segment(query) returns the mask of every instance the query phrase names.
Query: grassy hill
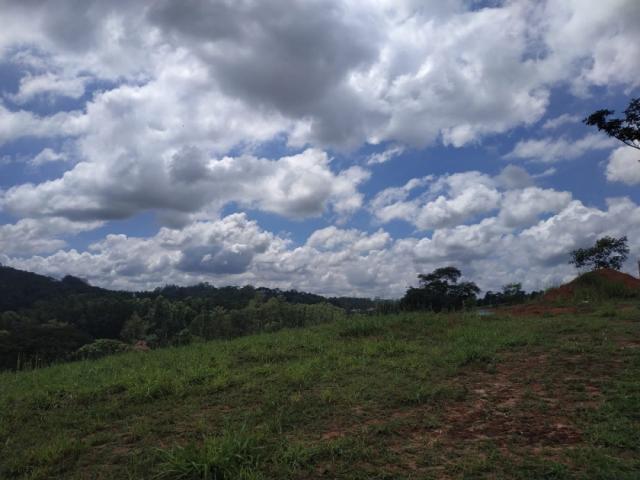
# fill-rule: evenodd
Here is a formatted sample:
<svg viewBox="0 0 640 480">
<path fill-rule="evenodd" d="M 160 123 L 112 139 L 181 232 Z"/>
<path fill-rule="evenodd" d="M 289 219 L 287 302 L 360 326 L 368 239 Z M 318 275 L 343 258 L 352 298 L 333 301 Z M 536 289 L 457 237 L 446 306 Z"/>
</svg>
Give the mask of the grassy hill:
<svg viewBox="0 0 640 480">
<path fill-rule="evenodd" d="M 602 305 L 579 314 L 531 316 L 456 314 L 412 314 L 351 318 L 315 327 L 115 356 L 99 360 L 69 363 L 33 371 L 0 374 L 0 478 L 65 479 L 157 478 L 176 479 L 278 479 L 347 478 L 351 479 L 494 478 L 585 478 L 636 479 L 640 475 L 640 307 L 636 302 L 623 305 Z"/>
</svg>

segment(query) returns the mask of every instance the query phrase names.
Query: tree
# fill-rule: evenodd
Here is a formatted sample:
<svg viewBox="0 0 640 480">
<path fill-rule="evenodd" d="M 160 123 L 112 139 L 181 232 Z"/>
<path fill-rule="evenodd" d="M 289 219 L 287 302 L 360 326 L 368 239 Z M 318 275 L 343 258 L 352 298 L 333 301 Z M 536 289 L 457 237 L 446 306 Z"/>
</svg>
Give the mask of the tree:
<svg viewBox="0 0 640 480">
<path fill-rule="evenodd" d="M 597 240 L 593 247 L 576 249 L 571 252 L 571 258 L 569 262 L 579 268 L 587 267 L 593 270 L 604 268 L 609 268 L 619 270 L 627 258 L 629 251 L 627 244 L 627 237 L 615 238 L 609 236 L 605 236 Z"/>
<path fill-rule="evenodd" d="M 411 310 L 417 310 L 424 309 L 436 311 L 460 309 L 470 302 L 475 300 L 477 294 L 481 290 L 472 282 L 457 282 L 462 274 L 456 267 L 450 266 L 436 269 L 431 274 L 419 274 L 418 278 L 421 285 L 417 288 L 410 287 L 401 301 L 402 307 Z"/>
<path fill-rule="evenodd" d="M 502 286 L 502 292 L 501 294 L 505 303 L 520 303 L 524 301 L 527 295 L 525 291 L 521 289 L 523 288 L 521 283 L 511 283 Z"/>
<path fill-rule="evenodd" d="M 139 340 L 143 339 L 147 333 L 149 326 L 135 311 L 129 319 L 125 322 L 120 334 L 120 336 L 124 341 L 132 344 Z"/>
<path fill-rule="evenodd" d="M 91 343 L 83 346 L 76 351 L 74 356 L 79 359 L 95 359 L 113 354 L 126 352 L 131 350 L 130 346 L 117 340 L 111 339 L 98 339 Z"/>
<path fill-rule="evenodd" d="M 627 146 L 640 150 L 640 98 L 636 98 L 631 100 L 628 107 L 624 112 L 625 118 L 607 118 L 616 113 L 612 110 L 603 109 L 595 112 L 583 120 L 584 123 L 591 126 L 596 126 L 598 130 L 603 131 L 608 135 L 619 140 Z"/>
</svg>

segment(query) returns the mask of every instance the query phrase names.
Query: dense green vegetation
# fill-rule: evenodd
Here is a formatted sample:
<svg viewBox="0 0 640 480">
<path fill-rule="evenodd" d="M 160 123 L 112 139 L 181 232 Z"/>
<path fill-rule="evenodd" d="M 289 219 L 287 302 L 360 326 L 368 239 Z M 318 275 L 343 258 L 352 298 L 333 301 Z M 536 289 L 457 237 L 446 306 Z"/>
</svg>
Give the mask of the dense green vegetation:
<svg viewBox="0 0 640 480">
<path fill-rule="evenodd" d="M 92 287 L 79 279 L 69 276 L 60 281 L 0 265 L 0 369 L 11 369 L 45 365 L 54 361 L 67 360 L 90 351 L 92 356 L 109 353 L 140 342 L 151 348 L 161 347 L 217 338 L 229 338 L 264 331 L 272 331 L 286 327 L 298 327 L 333 320 L 347 312 L 374 309 L 377 303 L 367 299 L 345 297 L 331 298 L 291 290 L 286 291 L 248 286 L 217 288 L 206 283 L 188 287 L 167 286 L 150 292 L 121 292 Z M 117 340 L 123 342 L 119 348 L 103 340 Z M 95 341 L 99 343 L 80 351 L 80 348 Z"/>
<path fill-rule="evenodd" d="M 523 303 L 540 297 L 543 293 L 542 291 L 535 291 L 528 293 L 523 290 L 521 283 L 511 283 L 503 286 L 500 292 L 487 291 L 482 299 L 478 300 L 477 305 L 482 306 L 514 305 Z"/>
<path fill-rule="evenodd" d="M 405 295 L 401 300 L 401 306 L 406 310 L 428 310 L 436 312 L 458 310 L 475 303 L 476 297 L 480 290 L 474 282 L 459 282 L 462 274 L 459 269 L 450 266 L 439 268 L 429 274 L 418 274 L 419 286 L 415 288 L 409 288 Z"/>
<path fill-rule="evenodd" d="M 169 285 L 150 292 L 132 292 L 112 291 L 90 286 L 80 279 L 68 276 L 60 281 L 0 265 L 0 369 L 19 369 L 45 366 L 51 362 L 81 358 L 94 358 L 122 351 L 181 345 L 212 339 L 227 339 L 260 332 L 271 332 L 283 328 L 302 327 L 335 320 L 347 314 L 362 312 L 369 314 L 396 313 L 403 311 L 453 311 L 481 306 L 514 305 L 530 301 L 540 296 L 543 292 L 525 292 L 519 283 L 505 285 L 501 292 L 487 291 L 482 299 L 475 298 L 480 291 L 473 282 L 459 281 L 462 274 L 456 267 L 442 267 L 428 274 L 418 274 L 419 286 L 409 288 L 401 300 L 373 300 L 364 298 L 336 297 L 329 298 L 293 290 L 286 291 L 248 286 L 218 288 L 205 283 L 187 287 Z M 603 288 L 611 290 L 627 288 L 605 280 Z M 607 290 L 602 298 L 613 298 Z"/>
<path fill-rule="evenodd" d="M 634 479 L 640 477 L 640 309 L 638 303 L 578 305 L 578 313 L 518 318 L 500 314 L 482 318 L 472 313 L 431 314 L 421 313 L 375 316 L 352 316 L 312 327 L 119 355 L 22 372 L 4 372 L 0 376 L 0 478 L 47 479 L 163 478 L 167 479 L 376 478 L 575 478 Z"/>
<path fill-rule="evenodd" d="M 584 268 L 589 268 L 590 270 L 605 269 L 609 269 L 620 270 L 628 257 L 629 252 L 628 241 L 627 237 L 614 238 L 609 236 L 605 236 L 597 240 L 593 246 L 588 248 L 580 248 L 575 250 L 570 253 L 570 263 L 574 265 L 579 269 Z"/>
<path fill-rule="evenodd" d="M 90 286 L 80 279 L 68 276 L 60 281 L 32 273 L 0 266 L 0 369 L 17 369 L 46 366 L 52 362 L 80 358 L 95 358 L 117 352 L 140 348 L 144 349 L 180 345 L 206 340 L 231 338 L 254 333 L 275 331 L 282 328 L 301 327 L 335 320 L 347 314 L 362 312 L 373 314 L 418 310 L 449 311 L 473 307 L 479 288 L 471 282 L 459 282 L 462 273 L 455 267 L 440 268 L 431 273 L 418 275 L 420 286 L 410 289 L 400 301 L 345 297 L 326 297 L 292 290 L 286 291 L 248 286 L 240 287 L 215 287 L 205 283 L 187 287 L 169 285 L 150 292 L 134 292 L 112 291 Z M 492 305 L 520 303 L 532 297 L 517 286 L 507 286 L 502 294 L 487 293 L 481 304 Z"/>
</svg>

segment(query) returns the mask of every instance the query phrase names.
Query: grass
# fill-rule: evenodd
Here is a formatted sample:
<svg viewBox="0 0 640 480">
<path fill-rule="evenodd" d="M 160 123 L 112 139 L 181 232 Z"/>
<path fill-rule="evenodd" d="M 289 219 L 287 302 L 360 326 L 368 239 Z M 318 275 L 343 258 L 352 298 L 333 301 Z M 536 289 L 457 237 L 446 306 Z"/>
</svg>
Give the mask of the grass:
<svg viewBox="0 0 640 480">
<path fill-rule="evenodd" d="M 277 479 L 343 478 L 347 479 L 498 478 L 639 478 L 640 469 L 640 335 L 640 311 L 635 303 L 619 309 L 615 304 L 602 304 L 585 314 L 538 317 L 479 316 L 472 314 L 407 314 L 376 317 L 353 317 L 327 325 L 139 353 L 128 353 L 25 372 L 0 374 L 0 478 L 43 479 Z"/>
<path fill-rule="evenodd" d="M 596 271 L 586 273 L 578 277 L 575 282 L 574 293 L 575 300 L 580 301 L 597 301 L 602 302 L 608 299 L 615 299 L 638 298 L 638 291 L 627 286 L 624 283 L 613 281 L 601 275 Z"/>
</svg>

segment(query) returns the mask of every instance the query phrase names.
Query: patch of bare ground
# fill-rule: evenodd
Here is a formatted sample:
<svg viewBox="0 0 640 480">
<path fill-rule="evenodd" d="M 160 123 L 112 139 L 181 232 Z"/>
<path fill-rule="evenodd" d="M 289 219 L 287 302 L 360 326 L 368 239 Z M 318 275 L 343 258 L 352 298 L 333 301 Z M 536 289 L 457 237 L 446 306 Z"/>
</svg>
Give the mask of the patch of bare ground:
<svg viewBox="0 0 640 480">
<path fill-rule="evenodd" d="M 520 317 L 521 316 L 552 316 L 582 313 L 589 310 L 588 308 L 583 308 L 579 309 L 574 306 L 556 306 L 552 304 L 533 303 L 531 304 L 525 304 L 506 307 L 495 308 L 496 313 L 505 313 L 509 315 Z"/>
<path fill-rule="evenodd" d="M 469 369 L 454 380 L 465 385 L 467 394 L 463 400 L 452 401 L 436 406 L 428 404 L 379 413 L 377 418 L 364 417 L 359 425 L 334 425 L 322 434 L 322 439 L 327 441 L 390 424 L 395 425 L 384 444 L 387 454 L 391 454 L 396 463 L 383 467 L 388 474 L 419 475 L 434 475 L 438 478 L 448 478 L 446 466 L 469 450 L 479 459 L 483 454 L 483 446 L 490 445 L 507 458 L 523 458 L 531 455 L 548 460 L 569 463 L 566 453 L 582 444 L 582 433 L 577 423 L 579 412 L 588 409 L 596 409 L 602 402 L 600 384 L 606 378 L 607 366 L 594 364 L 585 356 L 555 352 L 548 354 L 531 354 L 516 352 L 503 355 L 502 360 L 490 371 L 475 368 Z"/>
<path fill-rule="evenodd" d="M 525 361 L 514 354 L 496 366 L 495 373 L 479 372 L 467 378 L 468 400 L 446 407 L 443 416 L 443 427 L 438 433 L 440 441 L 446 443 L 472 442 L 490 440 L 501 448 L 508 449 L 518 445 L 530 447 L 542 446 L 573 445 L 581 441 L 581 433 L 574 423 L 574 401 L 567 389 L 563 378 L 549 376 L 549 355 L 539 355 L 528 357 Z M 598 389 L 594 387 L 589 394 L 595 398 L 600 395 Z"/>
</svg>

